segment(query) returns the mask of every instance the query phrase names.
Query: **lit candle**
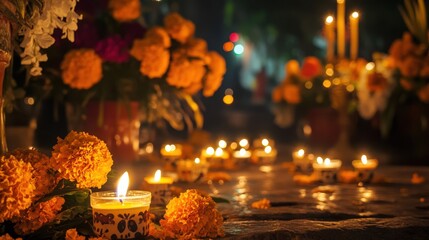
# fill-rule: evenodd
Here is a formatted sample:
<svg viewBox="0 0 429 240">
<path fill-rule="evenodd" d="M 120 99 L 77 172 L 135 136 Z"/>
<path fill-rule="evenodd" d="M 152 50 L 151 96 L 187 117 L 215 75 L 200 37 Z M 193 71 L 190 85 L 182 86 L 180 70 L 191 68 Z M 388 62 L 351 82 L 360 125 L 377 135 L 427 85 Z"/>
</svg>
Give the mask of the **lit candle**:
<svg viewBox="0 0 429 240">
<path fill-rule="evenodd" d="M 337 173 L 340 168 L 341 168 L 342 162 L 341 160 L 335 159 L 325 158 L 324 161 L 322 157 L 317 157 L 316 162 L 313 163 L 313 168 L 314 170 L 319 176 L 324 183 L 335 183 L 337 180 Z"/>
<path fill-rule="evenodd" d="M 208 168 L 209 166 L 205 160 L 198 158 L 193 159 L 195 160 L 187 159 L 183 159 L 176 162 L 177 164 L 177 171 L 179 180 L 187 182 L 193 182 L 197 180 L 208 172 Z"/>
<path fill-rule="evenodd" d="M 148 176 L 144 178 L 144 180 L 143 187 L 148 190 L 152 193 L 152 204 L 159 205 L 165 205 L 169 201 L 171 197 L 171 193 L 169 190 L 169 185 L 173 184 L 173 179 L 170 177 L 165 177 L 161 175 L 161 170 L 158 169 L 153 176 Z"/>
<path fill-rule="evenodd" d="M 335 39 L 334 26 L 334 19 L 332 16 L 328 16 L 325 21 L 325 35 L 327 44 L 327 48 L 326 52 L 327 56 L 327 61 L 328 63 L 332 63 L 334 59 L 334 43 Z"/>
<path fill-rule="evenodd" d="M 350 16 L 350 56 L 351 60 L 356 60 L 358 56 L 359 33 L 359 13 L 357 12 L 353 12 Z"/>
<path fill-rule="evenodd" d="M 271 164 L 275 161 L 277 154 L 277 150 L 274 148 L 270 146 L 267 146 L 263 149 L 257 149 L 253 151 L 252 157 L 252 161 L 255 163 L 267 164 Z"/>
<path fill-rule="evenodd" d="M 239 141 L 239 146 L 242 148 L 248 149 L 249 147 L 249 141 L 246 139 L 244 138 Z"/>
<path fill-rule="evenodd" d="M 220 141 L 219 139 L 218 145 L 220 148 L 225 149 L 227 146 L 227 142 L 225 140 L 221 139 Z"/>
<path fill-rule="evenodd" d="M 267 138 L 263 137 L 265 138 L 258 138 L 253 141 L 253 147 L 256 149 L 263 149 L 268 146 L 274 147 L 275 145 L 275 141 L 271 139 Z"/>
<path fill-rule="evenodd" d="M 238 151 L 236 151 L 233 153 L 233 157 L 236 159 L 249 159 L 251 156 L 251 152 L 245 149 L 246 148 L 242 148 Z"/>
<path fill-rule="evenodd" d="M 293 161 L 294 164 L 296 168 L 295 169 L 296 171 L 305 172 L 310 172 L 312 169 L 313 158 L 310 159 L 308 154 L 307 156 L 305 150 L 301 148 L 302 149 L 297 150 L 292 153 Z"/>
<path fill-rule="evenodd" d="M 150 222 L 149 211 L 151 200 L 151 193 L 146 191 L 132 190 L 128 191 L 129 179 L 128 173 L 126 171 L 119 180 L 117 192 L 110 191 L 96 192 L 92 193 L 90 197 L 90 202 L 93 214 L 93 228 L 95 233 L 100 237 L 111 239 L 130 239 L 139 238 L 148 235 Z"/>
<path fill-rule="evenodd" d="M 346 0 L 337 0 L 337 48 L 338 58 L 342 60 L 345 56 L 345 8 Z"/>
<path fill-rule="evenodd" d="M 352 161 L 352 165 L 358 170 L 374 170 L 378 165 L 378 160 L 376 159 L 368 159 L 366 155 L 362 155 L 360 160 L 354 160 Z"/>
<path fill-rule="evenodd" d="M 161 149 L 161 155 L 168 160 L 175 160 L 181 157 L 182 155 L 182 145 L 178 144 L 165 144 Z"/>
</svg>

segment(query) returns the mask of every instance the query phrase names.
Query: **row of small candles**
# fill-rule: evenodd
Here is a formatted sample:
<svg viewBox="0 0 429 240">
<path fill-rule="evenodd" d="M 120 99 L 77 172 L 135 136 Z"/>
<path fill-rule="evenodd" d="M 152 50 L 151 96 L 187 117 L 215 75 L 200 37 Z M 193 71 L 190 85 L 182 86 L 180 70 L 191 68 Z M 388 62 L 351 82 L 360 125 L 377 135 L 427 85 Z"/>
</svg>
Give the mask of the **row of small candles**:
<svg viewBox="0 0 429 240">
<path fill-rule="evenodd" d="M 293 152 L 293 161 L 299 171 L 307 172 L 313 170 L 320 175 L 321 181 L 329 183 L 335 182 L 337 177 L 337 173 L 342 165 L 342 161 L 338 159 L 334 159 L 318 157 L 317 158 L 312 154 L 306 154 L 305 149 L 300 149 Z M 368 159 L 366 155 L 362 155 L 360 159 L 354 160 L 352 162 L 353 167 L 358 173 L 358 180 L 362 182 L 369 182 L 372 178 L 375 170 L 378 166 L 378 159 Z"/>
</svg>

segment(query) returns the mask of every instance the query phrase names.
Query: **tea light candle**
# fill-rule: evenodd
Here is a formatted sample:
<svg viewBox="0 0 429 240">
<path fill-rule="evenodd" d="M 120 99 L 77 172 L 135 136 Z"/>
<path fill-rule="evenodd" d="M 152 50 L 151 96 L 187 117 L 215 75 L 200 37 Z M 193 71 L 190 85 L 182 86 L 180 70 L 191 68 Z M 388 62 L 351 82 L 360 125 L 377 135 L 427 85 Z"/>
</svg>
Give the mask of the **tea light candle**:
<svg viewBox="0 0 429 240">
<path fill-rule="evenodd" d="M 175 160 L 181 157 L 182 155 L 182 145 L 178 144 L 165 144 L 161 149 L 161 155 L 168 160 Z"/>
<path fill-rule="evenodd" d="M 144 188 L 149 190 L 152 194 L 152 204 L 159 205 L 167 204 L 171 197 L 171 194 L 169 190 L 169 185 L 173 184 L 173 180 L 171 177 L 167 177 L 161 176 L 161 170 L 158 169 L 153 176 L 148 176 L 144 178 L 143 188 L 144 186 Z"/>
<path fill-rule="evenodd" d="M 129 177 L 127 172 L 125 172 L 120 179 L 117 188 L 117 192 L 110 191 L 96 192 L 92 193 L 90 197 L 90 203 L 92 208 L 93 218 L 93 231 L 100 237 L 111 239 L 139 239 L 148 235 L 150 221 L 149 210 L 151 202 L 151 193 L 147 191 L 133 190 L 128 191 Z"/>
<path fill-rule="evenodd" d="M 242 138 L 244 139 L 241 139 L 238 143 L 241 148 L 248 149 L 249 147 L 249 142 L 246 138 Z"/>
<path fill-rule="evenodd" d="M 188 159 L 184 159 L 177 161 L 177 166 L 178 176 L 179 180 L 187 182 L 192 182 L 196 181 L 200 177 L 207 173 L 208 169 L 208 165 L 206 161 L 202 160 L 199 158 L 195 158 L 194 160 Z"/>
<path fill-rule="evenodd" d="M 301 148 L 301 149 L 298 150 L 293 152 L 292 155 L 294 165 L 295 163 L 296 169 L 297 171 L 308 172 L 309 172 L 312 170 L 312 166 L 314 158 L 315 157 L 311 154 L 306 154 L 305 150 Z"/>
<path fill-rule="evenodd" d="M 353 166 L 358 173 L 358 181 L 367 183 L 371 181 L 373 177 L 374 173 L 374 171 L 378 166 L 378 160 L 376 159 L 368 159 L 366 155 L 362 155 L 360 160 L 353 160 L 352 163 Z"/>
<path fill-rule="evenodd" d="M 341 168 L 342 162 L 341 160 L 327 158 L 323 160 L 321 157 L 318 157 L 315 163 L 312 164 L 313 168 L 320 176 L 322 181 L 326 183 L 333 183 L 337 181 L 337 173 L 340 168 Z"/>
<path fill-rule="evenodd" d="M 270 146 L 267 146 L 263 149 L 257 149 L 253 151 L 252 158 L 256 163 L 267 164 L 271 164 L 275 161 L 277 154 L 277 150 L 274 148 Z"/>
<path fill-rule="evenodd" d="M 218 145 L 221 149 L 225 149 L 227 146 L 227 142 L 224 140 L 222 139 L 218 141 Z"/>
<path fill-rule="evenodd" d="M 257 138 L 259 139 L 255 139 L 253 143 L 254 148 L 259 148 L 263 149 L 268 146 L 274 147 L 275 145 L 275 141 L 271 139 L 267 138 Z"/>
<path fill-rule="evenodd" d="M 234 151 L 233 154 L 234 159 L 239 160 L 245 160 L 250 158 L 251 156 L 251 152 L 243 148 L 242 148 L 238 151 Z"/>
<path fill-rule="evenodd" d="M 225 150 L 224 150 L 220 147 L 216 148 L 216 151 L 213 147 L 209 147 L 206 149 L 202 151 L 201 158 L 203 160 L 205 160 L 210 163 L 209 164 L 211 168 L 221 168 L 223 167 L 226 160 L 229 159 L 229 153 Z"/>
</svg>

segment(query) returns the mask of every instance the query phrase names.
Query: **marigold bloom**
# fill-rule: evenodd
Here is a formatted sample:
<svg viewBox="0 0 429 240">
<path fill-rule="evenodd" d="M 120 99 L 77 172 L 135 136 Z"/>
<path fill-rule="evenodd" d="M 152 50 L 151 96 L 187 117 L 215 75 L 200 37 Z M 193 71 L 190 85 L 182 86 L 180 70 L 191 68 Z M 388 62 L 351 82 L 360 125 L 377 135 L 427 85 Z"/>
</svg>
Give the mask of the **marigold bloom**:
<svg viewBox="0 0 429 240">
<path fill-rule="evenodd" d="M 126 22 L 134 20 L 140 17 L 141 13 L 141 5 L 140 0 L 109 0 L 109 2 L 108 6 L 111 11 L 113 17 L 119 22 Z"/>
<path fill-rule="evenodd" d="M 412 56 L 408 56 L 398 65 L 399 69 L 402 75 L 406 77 L 414 77 L 418 76 L 422 65 L 422 63 L 420 59 L 416 57 Z"/>
<path fill-rule="evenodd" d="M 190 21 L 183 18 L 180 14 L 176 13 L 171 13 L 164 18 L 164 24 L 168 33 L 170 34 L 172 38 L 179 42 L 183 44 L 184 43 L 191 37 L 192 37 L 195 31 L 195 25 Z"/>
<path fill-rule="evenodd" d="M 208 72 L 204 86 L 203 93 L 204 96 L 207 97 L 213 96 L 214 92 L 219 88 L 222 82 L 224 74 L 225 74 L 226 70 L 226 63 L 224 58 L 218 53 L 214 51 L 210 51 L 207 55 L 209 60 L 208 67 Z"/>
<path fill-rule="evenodd" d="M 77 228 L 72 228 L 74 229 L 69 229 L 66 231 L 65 240 L 85 240 L 86 238 L 85 236 L 81 235 L 80 236 L 76 229 Z M 90 240 L 103 240 L 103 238 L 101 237 L 91 237 L 87 239 Z"/>
<path fill-rule="evenodd" d="M 285 71 L 287 75 L 299 75 L 300 71 L 300 66 L 298 61 L 293 59 L 291 60 L 289 60 L 285 65 Z"/>
<path fill-rule="evenodd" d="M 319 59 L 315 57 L 310 56 L 305 58 L 303 64 L 301 71 L 301 76 L 307 80 L 311 80 L 315 77 L 322 75 L 323 71 L 323 68 L 321 64 Z"/>
<path fill-rule="evenodd" d="M 207 54 L 207 43 L 204 39 L 198 38 L 192 38 L 185 44 L 184 48 L 185 46 L 186 55 L 193 57 L 199 58 L 204 60 Z"/>
<path fill-rule="evenodd" d="M 251 205 L 252 208 L 259 209 L 267 209 L 271 207 L 271 204 L 269 200 L 265 198 L 262 199 L 258 201 L 253 202 Z"/>
<path fill-rule="evenodd" d="M 68 85 L 72 88 L 79 89 L 88 89 L 100 81 L 102 77 L 102 59 L 97 55 L 93 49 L 79 49 L 77 50 L 72 50 L 66 54 L 61 64 L 62 76 L 64 83 Z"/>
<path fill-rule="evenodd" d="M 380 91 L 384 90 L 388 86 L 388 82 L 386 78 L 380 73 L 372 73 L 368 75 L 367 82 L 367 87 L 369 91 Z"/>
<path fill-rule="evenodd" d="M 286 101 L 287 103 L 292 104 L 297 104 L 301 102 L 301 95 L 299 86 L 295 84 L 285 84 L 283 88 L 283 97 Z"/>
<path fill-rule="evenodd" d="M 277 86 L 273 89 L 272 94 L 272 99 L 274 103 L 278 103 L 282 101 L 283 99 L 283 87 L 284 86 L 280 85 L 278 86 Z"/>
<path fill-rule="evenodd" d="M 173 199 L 168 203 L 164 219 L 160 220 L 160 224 L 165 231 L 172 232 L 176 235 L 176 238 L 183 239 L 208 238 L 214 238 L 224 235 L 223 224 L 223 219 L 221 213 L 216 208 L 216 203 L 208 196 L 201 195 L 196 189 L 186 190 L 185 194 L 181 192 L 180 196 Z"/>
<path fill-rule="evenodd" d="M 56 217 L 58 213 L 62 208 L 62 206 L 65 202 L 64 198 L 60 197 L 53 197 L 47 201 L 39 203 L 26 210 L 17 218 L 13 220 L 16 224 L 14 225 L 15 232 L 21 235 L 25 235 L 35 231 L 42 227 L 45 224 L 53 221 Z"/>
<path fill-rule="evenodd" d="M 49 164 L 49 157 L 44 154 L 33 148 L 31 149 L 17 149 L 10 153 L 10 154 L 14 156 L 18 159 L 22 160 L 31 164 L 34 169 L 33 175 L 35 179 L 35 189 L 34 193 L 35 195 L 35 199 L 38 199 L 44 195 L 51 192 L 55 188 L 57 183 L 58 183 L 56 175 L 51 168 Z"/>
<path fill-rule="evenodd" d="M 144 39 L 136 40 L 134 41 L 130 54 L 138 60 L 141 61 L 140 70 L 141 73 L 151 78 L 158 78 L 164 75 L 168 67 L 170 59 L 170 55 L 168 50 L 164 47 L 164 43 L 162 41 L 158 42 L 153 41 L 153 39 L 145 38 Z"/>
<path fill-rule="evenodd" d="M 0 223 L 19 215 L 21 211 L 27 209 L 31 204 L 34 197 L 35 181 L 32 174 L 34 170 L 30 163 L 27 163 L 19 159 L 12 155 L 8 156 L 1 156 L 0 161 L 0 211 Z"/>
<path fill-rule="evenodd" d="M 110 171 L 113 163 L 112 157 L 105 143 L 96 137 L 84 132 L 78 132 L 72 131 L 63 139 L 59 138 L 57 143 L 53 148 L 52 155 L 50 162 L 52 167 L 59 172 L 59 177 L 75 182 L 78 188 L 91 188 L 96 187 L 100 188 L 107 180 L 107 175 Z"/>
<path fill-rule="evenodd" d="M 17 238 L 15 239 L 8 234 L 7 233 L 4 235 L 0 236 L 0 240 L 22 240 L 22 238 Z"/>
<path fill-rule="evenodd" d="M 167 79 L 167 83 L 173 86 L 180 88 L 187 88 L 194 84 L 197 84 L 201 82 L 204 75 L 206 71 L 204 62 L 202 60 L 194 59 L 189 59 L 186 55 L 180 54 L 174 54 L 172 63 L 168 72 Z"/>
<path fill-rule="evenodd" d="M 160 27 L 153 27 L 146 33 L 145 38 L 150 40 L 152 42 L 161 43 L 165 48 L 169 48 L 171 45 L 171 40 L 168 34 L 164 28 Z"/>
<path fill-rule="evenodd" d="M 421 101 L 425 103 L 429 103 L 429 84 L 426 84 L 426 85 L 419 89 L 419 91 L 417 93 L 418 96 Z"/>
</svg>

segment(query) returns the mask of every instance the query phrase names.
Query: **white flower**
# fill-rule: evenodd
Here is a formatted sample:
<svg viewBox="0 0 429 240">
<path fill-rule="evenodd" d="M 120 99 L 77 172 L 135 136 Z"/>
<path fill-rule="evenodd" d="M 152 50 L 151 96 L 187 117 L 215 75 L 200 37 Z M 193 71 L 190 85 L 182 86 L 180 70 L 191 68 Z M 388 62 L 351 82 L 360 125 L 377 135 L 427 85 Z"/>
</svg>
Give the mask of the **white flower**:
<svg viewBox="0 0 429 240">
<path fill-rule="evenodd" d="M 56 28 L 61 29 L 63 33 L 62 38 L 68 38 L 70 42 L 74 42 L 74 32 L 78 29 L 77 22 L 82 19 L 82 15 L 79 15 L 75 12 L 76 0 L 45 0 L 42 11 L 36 11 L 32 19 L 33 24 L 31 28 L 25 27 L 20 31 L 20 35 L 24 36 L 22 43 L 20 45 L 24 50 L 21 56 L 21 63 L 24 65 L 33 65 L 29 73 L 33 76 L 41 75 L 42 69 L 40 66 L 40 62 L 44 62 L 48 60 L 47 54 L 41 54 L 39 50 L 48 48 L 54 44 L 55 39 L 51 36 Z"/>
</svg>

